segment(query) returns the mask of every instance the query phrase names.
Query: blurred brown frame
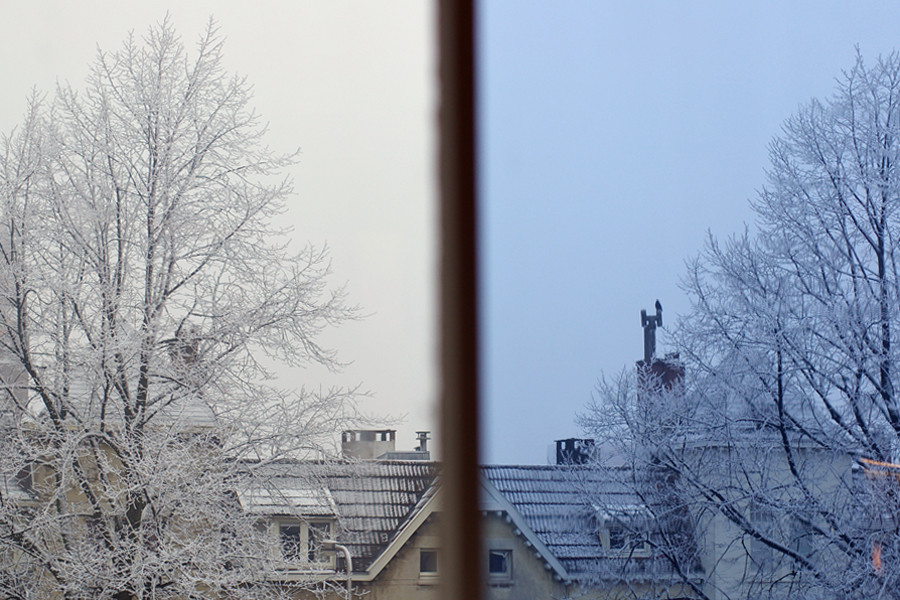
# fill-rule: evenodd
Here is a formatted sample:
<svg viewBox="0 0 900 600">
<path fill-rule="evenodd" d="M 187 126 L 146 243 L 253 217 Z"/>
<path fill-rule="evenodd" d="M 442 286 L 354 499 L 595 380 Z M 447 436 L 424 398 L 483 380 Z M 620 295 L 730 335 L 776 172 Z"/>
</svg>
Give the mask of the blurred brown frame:
<svg viewBox="0 0 900 600">
<path fill-rule="evenodd" d="M 440 130 L 439 155 L 441 242 L 441 301 L 440 306 L 442 438 L 444 442 L 444 463 L 442 471 L 442 597 L 448 599 L 477 599 L 481 597 L 480 544 L 477 473 L 478 465 L 478 384 L 476 174 L 474 0 L 438 0 L 440 72 Z"/>
</svg>

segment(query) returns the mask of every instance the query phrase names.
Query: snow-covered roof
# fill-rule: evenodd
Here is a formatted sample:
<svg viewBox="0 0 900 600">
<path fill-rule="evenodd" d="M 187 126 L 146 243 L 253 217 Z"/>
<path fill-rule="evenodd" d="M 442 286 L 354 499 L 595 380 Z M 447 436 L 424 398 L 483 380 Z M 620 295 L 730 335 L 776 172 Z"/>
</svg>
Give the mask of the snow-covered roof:
<svg viewBox="0 0 900 600">
<path fill-rule="evenodd" d="M 268 485 L 282 494 L 289 490 L 308 489 L 316 485 L 328 491 L 333 502 L 340 530 L 336 538 L 351 551 L 355 571 L 365 571 L 399 533 L 402 527 L 423 505 L 425 497 L 435 482 L 438 466 L 432 461 L 363 461 L 331 463 L 287 462 L 268 466 L 263 474 Z"/>
<path fill-rule="evenodd" d="M 652 521 L 652 513 L 626 483 L 626 471 L 620 471 L 618 480 L 610 476 L 610 471 L 580 466 L 485 466 L 481 468 L 485 480 L 506 500 L 491 505 L 511 512 L 519 530 L 537 538 L 540 543 L 532 543 L 561 577 L 583 583 L 612 578 L 661 581 L 673 579 L 673 572 L 667 560 L 654 554 L 629 557 L 603 548 L 599 528 L 606 518 L 622 520 L 631 517 Z M 403 541 L 399 537 L 426 507 L 439 488 L 437 463 L 422 461 L 362 461 L 333 463 L 287 462 L 268 465 L 258 473 L 267 487 L 238 493 L 242 505 L 261 514 L 296 514 L 312 516 L 331 502 L 339 525 L 337 537 L 352 553 L 355 572 L 367 571 L 382 554 Z"/>
<path fill-rule="evenodd" d="M 218 420 L 214 411 L 207 401 L 199 396 L 189 396 L 159 409 L 150 422 L 162 426 L 176 425 L 181 428 L 193 430 L 215 428 L 218 424 Z"/>
<path fill-rule="evenodd" d="M 288 515 L 308 517 L 336 516 L 336 509 L 334 501 L 328 489 L 319 487 L 280 487 L 276 489 L 259 487 L 238 491 L 238 496 L 241 506 L 250 513 L 268 515 Z"/>
<path fill-rule="evenodd" d="M 163 429 L 175 429 L 179 431 L 195 431 L 212 429 L 218 425 L 218 419 L 212 407 L 201 395 L 186 395 L 166 404 L 152 404 L 147 409 L 148 421 L 151 426 Z M 80 419 L 100 419 L 101 404 L 98 398 L 98 391 L 93 389 L 85 380 L 76 378 L 70 385 L 69 400 L 71 407 L 77 410 Z M 42 419 L 46 413 L 46 406 L 37 396 L 31 398 L 27 406 L 29 416 L 34 419 Z M 119 404 L 115 402 L 111 408 L 107 406 L 104 417 L 108 423 L 122 423 L 122 416 Z"/>
<path fill-rule="evenodd" d="M 624 504 L 604 504 L 606 505 L 595 504 L 593 507 L 597 516 L 601 521 L 608 522 L 619 520 L 630 520 L 646 518 L 652 518 L 652 513 L 645 504 L 641 503 L 636 504 L 632 503 Z"/>
<path fill-rule="evenodd" d="M 615 515 L 617 519 L 629 514 L 650 515 L 649 511 L 634 491 L 623 482 L 628 478 L 624 469 L 617 472 L 618 478 L 611 477 L 611 470 L 586 466 L 482 466 L 482 473 L 522 516 L 532 530 L 563 566 L 570 577 L 577 581 L 626 577 L 635 580 L 662 580 L 672 576 L 672 569 L 665 559 L 654 555 L 628 557 L 604 548 L 598 531 L 605 517 Z"/>
</svg>

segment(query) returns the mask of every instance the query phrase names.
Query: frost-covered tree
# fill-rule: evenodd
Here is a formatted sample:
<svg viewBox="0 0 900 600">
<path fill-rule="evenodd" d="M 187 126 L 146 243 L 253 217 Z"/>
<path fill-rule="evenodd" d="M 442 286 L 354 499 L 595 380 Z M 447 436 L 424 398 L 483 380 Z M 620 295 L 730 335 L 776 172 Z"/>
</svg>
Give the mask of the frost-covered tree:
<svg viewBox="0 0 900 600">
<path fill-rule="evenodd" d="M 861 58 L 839 78 L 834 96 L 825 101 L 812 101 L 784 123 L 782 134 L 771 143 L 767 182 L 754 203 L 758 230 L 720 242 L 712 237 L 703 253 L 690 263 L 685 285 L 693 306 L 671 334 L 671 341 L 687 368 L 685 402 L 659 401 L 648 413 L 632 383 L 604 384 L 584 419 L 585 426 L 620 444 L 619 450 L 639 467 L 649 463 L 666 466 L 677 480 L 681 501 L 690 507 L 700 536 L 710 540 L 729 530 L 732 536 L 704 549 L 709 593 L 716 596 L 756 598 L 774 596 L 864 598 L 900 597 L 899 478 L 895 466 L 900 448 L 900 405 L 897 394 L 900 309 L 900 56 L 893 54 L 867 66 Z M 675 422 L 677 427 L 653 427 L 653 422 Z"/>
<path fill-rule="evenodd" d="M 278 589 L 267 584 L 277 568 L 271 545 L 237 500 L 241 489 L 266 487 L 250 465 L 315 453 L 353 411 L 349 391 L 286 393 L 271 385 L 270 365 L 317 363 L 335 367 L 334 355 L 317 341 L 321 329 L 354 315 L 339 289 L 329 290 L 327 255 L 313 247 L 290 255 L 274 222 L 292 188 L 280 173 L 294 158 L 273 154 L 263 144 L 264 129 L 251 107 L 247 83 L 222 69 L 222 42 L 212 23 L 190 53 L 167 20 L 139 39 L 129 38 L 119 51 L 99 54 L 82 91 L 62 85 L 51 98 L 33 97 L 22 125 L 1 140 L 0 165 L 0 383 L 3 432 L 0 447 L 0 596 L 14 598 L 112 598 L 277 597 Z"/>
</svg>

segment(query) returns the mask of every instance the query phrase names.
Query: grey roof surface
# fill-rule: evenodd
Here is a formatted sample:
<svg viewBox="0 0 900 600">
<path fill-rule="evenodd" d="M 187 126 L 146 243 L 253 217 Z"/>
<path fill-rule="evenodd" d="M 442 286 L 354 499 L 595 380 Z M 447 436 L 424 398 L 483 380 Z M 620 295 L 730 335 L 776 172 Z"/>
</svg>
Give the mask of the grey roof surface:
<svg viewBox="0 0 900 600">
<path fill-rule="evenodd" d="M 290 490 L 307 489 L 316 481 L 329 492 L 336 510 L 340 531 L 337 537 L 341 543 L 347 546 L 353 557 L 355 571 L 365 571 L 398 534 L 403 526 L 424 504 L 425 500 L 433 494 L 438 468 L 435 462 L 419 461 L 362 461 L 358 462 L 320 463 L 286 463 L 273 466 L 276 472 L 270 483 L 280 489 Z"/>
<path fill-rule="evenodd" d="M 153 427 L 183 431 L 194 431 L 215 428 L 219 423 L 216 413 L 207 401 L 200 396 L 186 394 L 168 404 L 150 404 L 147 416 Z M 74 378 L 70 384 L 68 401 L 78 412 L 79 418 L 85 420 L 100 419 L 102 405 L 100 401 L 102 394 L 84 378 Z M 46 414 L 46 407 L 36 395 L 29 400 L 27 407 L 30 417 L 36 419 L 42 419 Z M 104 408 L 105 413 L 103 417 L 109 423 L 122 424 L 121 406 L 115 404 L 112 409 Z"/>
<path fill-rule="evenodd" d="M 574 580 L 585 582 L 610 579 L 659 580 L 671 578 L 672 570 L 667 561 L 657 555 L 631 557 L 604 549 L 600 539 L 598 522 L 613 515 L 647 515 L 647 510 L 628 483 L 628 471 L 621 470 L 613 474 L 620 480 L 614 481 L 610 471 L 588 467 L 552 466 L 482 466 L 482 473 L 523 517 L 528 525 Z M 425 461 L 376 461 L 330 463 L 288 462 L 266 466 L 265 485 L 280 492 L 252 496 L 256 492 L 244 492 L 244 498 L 256 498 L 265 514 L 282 514 L 275 505 L 288 498 L 303 500 L 305 508 L 324 507 L 324 502 L 309 495 L 308 491 L 318 486 L 328 491 L 339 525 L 338 540 L 348 547 L 353 557 L 355 571 L 365 571 L 438 490 L 439 465 Z"/>
<path fill-rule="evenodd" d="M 646 510 L 640 499 L 627 483 L 630 471 L 622 470 L 613 473 L 609 470 L 582 466 L 482 466 L 482 473 L 522 515 L 528 525 L 575 580 L 616 579 L 622 578 L 656 580 L 669 578 L 673 571 L 667 561 L 651 552 L 650 556 L 629 556 L 623 552 L 604 549 L 599 534 L 600 522 L 609 515 L 620 514 L 627 515 Z"/>
<path fill-rule="evenodd" d="M 276 488 L 260 486 L 244 490 L 238 490 L 237 494 L 242 507 L 249 512 L 255 514 L 278 515 L 294 515 L 302 517 L 324 517 L 336 515 L 336 507 L 328 489 L 315 485 L 308 485 L 292 487 L 285 486 Z"/>
</svg>

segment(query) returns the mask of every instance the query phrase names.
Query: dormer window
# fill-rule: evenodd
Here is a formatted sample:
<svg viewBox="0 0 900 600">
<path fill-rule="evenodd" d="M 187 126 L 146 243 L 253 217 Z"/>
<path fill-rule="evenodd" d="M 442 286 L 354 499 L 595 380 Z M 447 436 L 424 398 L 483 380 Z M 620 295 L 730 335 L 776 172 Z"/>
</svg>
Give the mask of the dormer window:
<svg viewBox="0 0 900 600">
<path fill-rule="evenodd" d="M 272 526 L 278 541 L 277 548 L 286 569 L 334 568 L 334 553 L 322 551 L 322 541 L 332 537 L 332 521 L 316 520 L 307 521 L 284 517 L 279 517 Z"/>
<path fill-rule="evenodd" d="M 271 540 L 272 558 L 280 561 L 286 570 L 311 570 L 334 569 L 336 561 L 334 553 L 322 551 L 322 541 L 335 538 L 337 510 L 329 489 L 322 487 L 299 487 L 250 487 L 237 490 L 237 497 L 242 507 L 249 512 L 259 515 L 259 527 Z"/>
<path fill-rule="evenodd" d="M 611 523 L 607 528 L 607 545 L 609 550 L 621 550 L 626 549 L 628 537 L 624 527 L 618 523 Z"/>
<path fill-rule="evenodd" d="M 281 524 L 279 527 L 279 536 L 280 540 L 282 557 L 285 561 L 294 562 L 299 562 L 302 555 L 303 544 L 302 537 L 302 529 L 299 523 L 297 524 Z"/>
<path fill-rule="evenodd" d="M 330 522 L 312 521 L 307 524 L 308 537 L 307 548 L 307 560 L 311 563 L 324 563 L 329 562 L 330 554 L 322 551 L 322 541 L 332 538 Z"/>
<path fill-rule="evenodd" d="M 628 506 L 612 510 L 595 508 L 598 527 L 598 535 L 604 549 L 611 554 L 622 554 L 634 557 L 643 557 L 650 556 L 651 550 L 648 541 L 648 526 L 651 521 L 647 510 L 641 506 Z"/>
<path fill-rule="evenodd" d="M 612 554 L 621 554 L 633 557 L 645 557 L 650 555 L 651 551 L 649 544 L 642 532 L 632 530 L 620 523 L 613 522 L 608 524 L 601 530 L 599 535 L 603 546 L 605 550 Z"/>
</svg>

